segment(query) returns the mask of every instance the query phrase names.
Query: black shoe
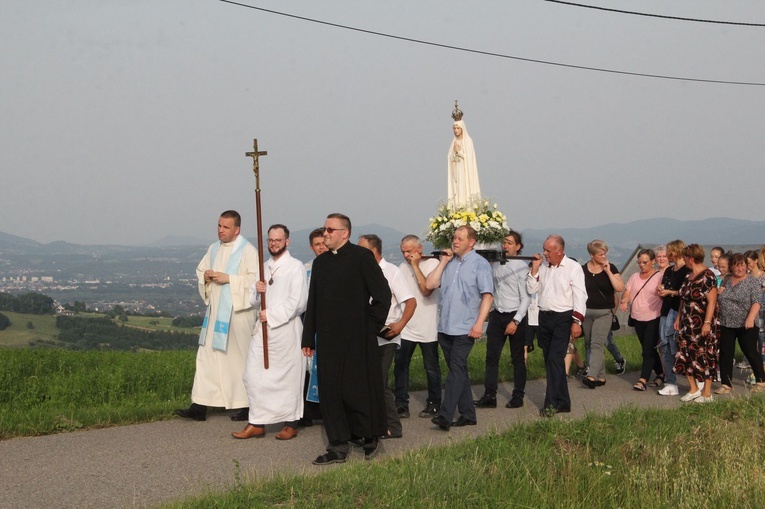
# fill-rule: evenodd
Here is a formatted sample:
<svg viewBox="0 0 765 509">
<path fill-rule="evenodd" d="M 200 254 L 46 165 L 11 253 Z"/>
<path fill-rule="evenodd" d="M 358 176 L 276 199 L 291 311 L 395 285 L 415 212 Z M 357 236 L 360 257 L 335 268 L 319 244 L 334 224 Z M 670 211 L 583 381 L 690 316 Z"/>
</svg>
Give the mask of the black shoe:
<svg viewBox="0 0 765 509">
<path fill-rule="evenodd" d="M 523 407 L 524 401 L 523 403 L 523 398 L 524 397 L 520 396 L 513 395 L 510 401 L 506 404 L 506 408 L 518 408 Z"/>
<path fill-rule="evenodd" d="M 387 434 L 382 435 L 379 439 L 398 439 L 403 437 L 403 435 L 400 431 L 399 433 L 394 433 L 388 430 Z"/>
<path fill-rule="evenodd" d="M 377 453 L 379 449 L 379 440 L 376 438 L 372 439 L 367 439 L 363 445 L 364 455 L 365 460 L 371 460 Z"/>
<path fill-rule="evenodd" d="M 189 408 L 185 409 L 177 409 L 173 412 L 177 415 L 183 418 L 192 419 L 196 421 L 206 421 L 206 407 L 201 407 L 205 410 L 199 410 L 199 405 L 195 406 L 193 403 Z"/>
<path fill-rule="evenodd" d="M 582 366 L 584 367 L 577 368 L 574 377 L 578 379 L 582 378 L 588 375 L 588 367 L 586 366 Z"/>
<path fill-rule="evenodd" d="M 447 419 L 440 415 L 436 415 L 438 416 L 431 418 L 431 422 L 435 424 L 441 429 L 445 431 L 449 431 L 451 424 Z"/>
<path fill-rule="evenodd" d="M 596 389 L 599 385 L 596 380 L 592 379 L 588 377 L 584 377 L 581 381 L 582 381 L 583 385 L 591 389 Z"/>
<path fill-rule="evenodd" d="M 474 405 L 478 408 L 496 408 L 497 404 L 496 400 L 496 396 L 493 396 L 485 393 L 479 400 L 474 400 Z"/>
<path fill-rule="evenodd" d="M 359 447 L 363 447 L 365 442 L 366 441 L 362 438 L 354 438 L 348 441 L 352 445 Z"/>
<path fill-rule="evenodd" d="M 309 427 L 313 426 L 313 419 L 304 417 L 299 420 L 299 425 L 303 427 Z"/>
<path fill-rule="evenodd" d="M 333 450 L 331 450 L 319 456 L 314 460 L 313 459 L 312 464 L 321 466 L 325 465 L 329 465 L 335 463 L 344 463 L 346 460 L 346 456 Z"/>
<path fill-rule="evenodd" d="M 397 406 L 397 411 L 399 418 L 406 418 L 410 417 L 410 414 L 408 406 L 400 405 Z"/>
<path fill-rule="evenodd" d="M 457 420 L 451 423 L 451 426 L 456 427 L 470 426 L 474 426 L 477 425 L 477 421 L 470 420 L 462 416 L 460 416 Z"/>
<path fill-rule="evenodd" d="M 439 404 L 428 402 L 425 408 L 417 415 L 421 418 L 426 418 L 430 417 L 431 418 L 437 416 L 440 410 L 440 402 Z"/>
<path fill-rule="evenodd" d="M 233 421 L 248 421 L 249 413 L 249 409 L 247 408 L 244 408 L 240 409 L 229 418 Z"/>
<path fill-rule="evenodd" d="M 615 361 L 615 367 L 616 373 L 617 375 L 621 375 L 625 373 L 626 369 L 626 362 L 624 359 L 617 361 Z"/>
</svg>

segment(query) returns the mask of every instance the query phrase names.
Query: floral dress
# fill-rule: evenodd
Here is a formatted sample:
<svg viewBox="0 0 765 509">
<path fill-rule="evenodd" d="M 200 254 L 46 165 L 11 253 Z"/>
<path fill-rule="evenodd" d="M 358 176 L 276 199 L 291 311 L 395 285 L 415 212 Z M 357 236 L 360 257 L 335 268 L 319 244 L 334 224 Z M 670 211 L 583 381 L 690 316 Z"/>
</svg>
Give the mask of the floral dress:
<svg viewBox="0 0 765 509">
<path fill-rule="evenodd" d="M 692 376 L 698 381 L 715 378 L 717 373 L 717 359 L 719 336 L 719 320 L 716 306 L 711 323 L 711 330 L 708 336 L 702 336 L 701 331 L 706 316 L 707 304 L 707 294 L 716 287 L 716 277 L 711 270 L 707 269 L 694 278 L 689 274 L 678 292 L 681 299 L 680 316 L 680 328 L 677 336 L 678 350 L 674 365 L 674 373 Z"/>
</svg>

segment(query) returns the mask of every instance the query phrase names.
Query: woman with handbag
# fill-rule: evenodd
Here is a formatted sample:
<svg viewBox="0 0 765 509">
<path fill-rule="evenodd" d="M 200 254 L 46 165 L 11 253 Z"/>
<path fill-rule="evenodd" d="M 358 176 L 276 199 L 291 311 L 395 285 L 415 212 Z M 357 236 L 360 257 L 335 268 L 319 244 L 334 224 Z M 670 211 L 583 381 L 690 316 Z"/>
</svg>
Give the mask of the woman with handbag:
<svg viewBox="0 0 765 509">
<path fill-rule="evenodd" d="M 638 253 L 637 262 L 640 270 L 631 276 L 621 297 L 620 306 L 622 311 L 630 310 L 628 324 L 634 327 L 642 348 L 642 364 L 640 378 L 634 385 L 633 389 L 639 391 L 646 391 L 652 370 L 656 373 L 655 384 L 662 385 L 664 378 L 664 372 L 656 349 L 659 339 L 659 324 L 662 301 L 657 292 L 661 277 L 656 275 L 661 273 L 654 268 L 655 254 L 652 249 L 643 249 Z"/>
<path fill-rule="evenodd" d="M 615 292 L 620 292 L 624 290 L 624 283 L 616 266 L 610 263 L 606 256 L 608 247 L 605 241 L 596 239 L 590 242 L 587 247 L 591 259 L 582 266 L 585 277 L 585 285 L 587 292 L 587 309 L 582 326 L 587 349 L 590 353 L 588 357 L 588 376 L 582 378 L 582 383 L 589 388 L 594 389 L 605 384 L 605 366 L 604 357 L 607 338 L 612 325 L 614 316 L 612 310 L 615 300 Z"/>
</svg>

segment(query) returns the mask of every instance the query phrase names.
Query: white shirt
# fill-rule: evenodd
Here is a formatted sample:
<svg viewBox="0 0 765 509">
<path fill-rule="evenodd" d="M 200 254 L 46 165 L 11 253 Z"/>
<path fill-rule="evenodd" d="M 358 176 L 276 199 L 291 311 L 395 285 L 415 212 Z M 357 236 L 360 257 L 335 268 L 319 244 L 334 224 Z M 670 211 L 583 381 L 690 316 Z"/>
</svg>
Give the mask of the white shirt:
<svg viewBox="0 0 765 509">
<path fill-rule="evenodd" d="M 540 311 L 551 311 L 560 312 L 573 310 L 573 317 L 581 323 L 586 311 L 587 294 L 585 286 L 583 269 L 579 263 L 564 255 L 559 265 L 553 266 L 546 262 L 542 264 L 536 277 L 531 276 L 531 271 L 526 279 L 526 285 L 529 295 L 538 292 L 538 305 Z"/>
<path fill-rule="evenodd" d="M 409 263 L 404 262 L 398 266 L 403 276 L 414 295 L 417 305 L 414 315 L 404 328 L 401 335 L 406 341 L 428 343 L 437 341 L 437 317 L 439 297 L 439 289 L 434 290 L 429 296 L 425 296 L 421 293 L 414 270 Z M 419 261 L 419 268 L 426 278 L 439 264 L 438 259 L 432 258 Z"/>
<path fill-rule="evenodd" d="M 415 297 L 411 291 L 398 267 L 389 263 L 383 258 L 379 261 L 379 265 L 389 285 L 391 292 L 391 306 L 385 323 L 390 324 L 399 321 L 402 316 L 406 301 Z M 392 343 L 401 344 L 401 336 L 399 335 L 391 340 L 386 339 L 378 336 L 378 346 L 383 346 Z"/>
<path fill-rule="evenodd" d="M 528 267 L 522 260 L 509 260 L 504 264 L 497 262 L 492 262 L 494 287 L 495 291 L 493 304 L 493 308 L 502 313 L 516 312 L 514 319 L 520 322 L 526 315 L 530 300 L 530 297 L 526 289 L 526 278 L 529 271 Z"/>
</svg>

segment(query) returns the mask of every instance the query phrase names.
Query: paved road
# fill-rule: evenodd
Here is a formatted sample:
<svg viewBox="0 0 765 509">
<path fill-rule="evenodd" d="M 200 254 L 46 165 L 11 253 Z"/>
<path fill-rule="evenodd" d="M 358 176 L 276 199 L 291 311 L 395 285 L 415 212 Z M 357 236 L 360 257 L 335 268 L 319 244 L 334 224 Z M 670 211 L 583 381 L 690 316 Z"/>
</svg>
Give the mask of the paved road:
<svg viewBox="0 0 765 509">
<path fill-rule="evenodd" d="M 234 485 L 238 463 L 242 478 L 267 478 L 278 472 L 313 473 L 344 465 L 320 467 L 311 465 L 311 461 L 325 449 L 324 434 L 320 425 L 301 430 L 298 438 L 285 442 L 272 438 L 278 427 L 268 427 L 265 439 L 234 440 L 229 433 L 242 429 L 242 423 L 232 422 L 225 413 L 210 415 L 205 423 L 176 418 L 161 422 L 0 441 L 0 508 L 126 508 L 147 507 Z M 525 407 L 518 409 L 504 409 L 512 388 L 507 383 L 500 386 L 497 409 L 478 409 L 478 426 L 453 429 L 449 432 L 440 431 L 429 420 L 416 417 L 424 405 L 426 392 L 412 393 L 412 417 L 404 420 L 404 438 L 383 441 L 379 458 L 399 454 L 418 447 L 446 445 L 454 441 L 509 427 L 517 423 L 538 420 L 538 412 L 544 398 L 545 380 L 535 380 L 528 383 Z M 682 404 L 678 397 L 661 397 L 652 389 L 642 393 L 630 389 L 638 374 L 629 372 L 623 376 L 609 376 L 606 386 L 592 390 L 571 379 L 572 413 L 554 417 L 566 419 L 582 417 L 588 412 L 605 413 L 625 404 L 649 407 L 674 408 Z M 355 450 L 349 461 L 363 461 L 362 453 Z M 738 383 L 733 394 L 746 394 L 744 386 Z M 473 391 L 476 398 L 482 394 L 483 388 L 475 385 Z M 687 387 L 681 386 L 681 393 L 687 392 Z"/>
</svg>

